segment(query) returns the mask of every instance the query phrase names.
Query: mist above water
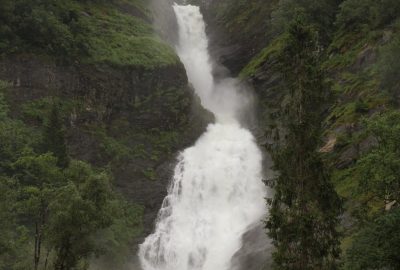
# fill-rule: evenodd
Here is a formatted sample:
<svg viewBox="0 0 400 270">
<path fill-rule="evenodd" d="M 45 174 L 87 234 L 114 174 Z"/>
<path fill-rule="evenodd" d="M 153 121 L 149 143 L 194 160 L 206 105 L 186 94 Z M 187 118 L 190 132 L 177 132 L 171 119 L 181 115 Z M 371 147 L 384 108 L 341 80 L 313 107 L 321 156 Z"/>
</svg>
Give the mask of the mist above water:
<svg viewBox="0 0 400 270">
<path fill-rule="evenodd" d="M 251 227 L 259 225 L 266 212 L 264 199 L 266 191 L 262 181 L 262 155 L 251 132 L 241 126 L 239 120 L 251 100 L 239 88 L 236 80 L 228 78 L 215 82 L 212 73 L 212 67 L 208 50 L 208 42 L 203 18 L 198 7 L 189 5 L 174 5 L 179 27 L 179 45 L 176 50 L 186 69 L 189 80 L 201 100 L 203 107 L 214 113 L 217 122 L 208 126 L 207 130 L 192 147 L 185 149 L 179 156 L 172 181 L 158 217 L 154 233 L 147 237 L 144 243 L 140 246 L 139 256 L 143 270 L 231 270 L 234 255 L 242 246 L 242 237 Z"/>
</svg>

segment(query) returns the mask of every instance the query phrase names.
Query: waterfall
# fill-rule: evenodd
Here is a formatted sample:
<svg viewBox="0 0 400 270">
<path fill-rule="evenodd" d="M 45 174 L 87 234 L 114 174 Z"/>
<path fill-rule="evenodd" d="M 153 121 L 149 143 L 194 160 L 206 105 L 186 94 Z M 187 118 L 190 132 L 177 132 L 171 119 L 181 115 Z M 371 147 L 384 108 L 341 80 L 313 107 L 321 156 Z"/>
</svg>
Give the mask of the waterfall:
<svg viewBox="0 0 400 270">
<path fill-rule="evenodd" d="M 178 21 L 180 38 L 177 52 L 186 69 L 189 80 L 202 101 L 202 106 L 214 113 L 217 122 L 209 125 L 206 131 L 193 146 L 186 149 L 179 155 L 171 184 L 158 216 L 154 233 L 148 236 L 140 247 L 139 256 L 143 270 L 225 270 L 232 269 L 232 258 L 242 245 L 242 236 L 253 226 L 259 224 L 266 212 L 265 200 L 266 190 L 262 182 L 262 154 L 251 132 L 241 126 L 238 119 L 251 101 L 237 84 L 236 80 L 229 78 L 216 82 L 213 78 L 204 21 L 198 7 L 189 5 L 173 5 Z"/>
</svg>

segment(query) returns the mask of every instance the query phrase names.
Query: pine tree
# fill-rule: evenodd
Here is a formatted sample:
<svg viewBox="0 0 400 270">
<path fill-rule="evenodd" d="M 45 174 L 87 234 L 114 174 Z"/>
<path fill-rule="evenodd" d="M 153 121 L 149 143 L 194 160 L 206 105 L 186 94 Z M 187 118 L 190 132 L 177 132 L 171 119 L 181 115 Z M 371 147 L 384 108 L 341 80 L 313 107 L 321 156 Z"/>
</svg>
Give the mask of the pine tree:
<svg viewBox="0 0 400 270">
<path fill-rule="evenodd" d="M 66 168 L 69 163 L 69 156 L 68 158 L 66 143 L 65 138 L 65 134 L 59 112 L 59 108 L 55 102 L 54 102 L 51 109 L 48 119 L 47 123 L 45 124 L 44 131 L 44 136 L 43 147 L 45 152 L 49 152 L 53 154 L 57 159 L 57 165 L 62 168 Z"/>
<path fill-rule="evenodd" d="M 7 89 L 9 85 L 7 82 L 3 81 L 0 80 L 0 120 L 4 120 L 7 116 L 9 108 L 9 107 L 6 101 L 4 94 L 5 90 Z"/>
<path fill-rule="evenodd" d="M 280 142 L 276 142 L 276 147 L 270 150 L 278 176 L 271 181 L 275 192 L 274 197 L 268 200 L 270 207 L 270 214 L 266 222 L 266 226 L 269 230 L 269 235 L 273 240 L 276 250 L 274 254 L 275 269 L 301 270 L 316 269 L 337 269 L 336 262 L 340 252 L 337 228 L 338 224 L 338 217 L 341 211 L 341 203 L 330 181 L 330 176 L 322 161 L 318 148 L 320 144 L 322 115 L 323 105 L 326 100 L 328 89 L 323 80 L 323 74 L 319 64 L 319 50 L 312 29 L 304 24 L 302 19 L 296 19 L 290 26 L 287 34 L 285 46 L 280 56 L 280 65 L 279 69 L 283 76 L 285 86 L 289 91 L 288 100 L 283 109 L 282 118 L 284 129 L 284 139 Z"/>
</svg>

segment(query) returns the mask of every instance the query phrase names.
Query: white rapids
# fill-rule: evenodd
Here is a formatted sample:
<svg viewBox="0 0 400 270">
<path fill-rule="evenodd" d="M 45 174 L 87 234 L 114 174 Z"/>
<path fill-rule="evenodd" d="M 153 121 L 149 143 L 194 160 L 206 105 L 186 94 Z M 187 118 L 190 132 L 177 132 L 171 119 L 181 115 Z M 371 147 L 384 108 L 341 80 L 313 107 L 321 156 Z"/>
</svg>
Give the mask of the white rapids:
<svg viewBox="0 0 400 270">
<path fill-rule="evenodd" d="M 208 126 L 207 130 L 192 147 L 186 149 L 180 154 L 168 192 L 158 216 L 154 233 L 148 236 L 140 247 L 139 256 L 143 270 L 228 270 L 233 268 L 231 264 L 233 256 L 242 247 L 242 236 L 250 227 L 260 223 L 267 211 L 265 205 L 266 189 L 262 181 L 262 154 L 251 132 L 241 126 L 238 119 L 249 100 L 240 90 L 235 80 L 228 78 L 218 83 L 214 81 L 208 48 L 208 41 L 205 32 L 205 23 L 198 7 L 189 5 L 173 5 L 178 20 L 180 41 L 177 51 L 186 69 L 189 80 L 200 97 L 203 107 L 214 113 L 217 122 Z"/>
</svg>

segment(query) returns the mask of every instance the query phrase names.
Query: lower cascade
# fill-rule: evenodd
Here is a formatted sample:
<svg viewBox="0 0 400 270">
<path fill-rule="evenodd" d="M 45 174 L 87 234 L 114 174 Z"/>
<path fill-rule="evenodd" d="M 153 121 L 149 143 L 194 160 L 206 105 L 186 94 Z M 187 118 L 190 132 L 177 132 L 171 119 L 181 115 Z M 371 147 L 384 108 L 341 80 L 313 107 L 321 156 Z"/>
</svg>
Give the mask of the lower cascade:
<svg viewBox="0 0 400 270">
<path fill-rule="evenodd" d="M 236 268 L 232 265 L 232 258 L 241 247 L 243 234 L 254 226 L 259 225 L 267 210 L 265 204 L 266 190 L 262 180 L 262 154 L 251 132 L 240 125 L 239 119 L 251 99 L 240 88 L 235 79 L 227 78 L 217 81 L 213 78 L 204 21 L 199 8 L 195 6 L 174 4 L 174 9 L 178 20 L 180 40 L 177 51 L 187 71 L 188 77 L 204 107 L 214 113 L 217 122 L 209 125 L 206 131 L 193 146 L 184 150 L 179 156 L 171 184 L 158 216 L 154 233 L 148 236 L 140 247 L 139 256 L 143 270 L 228 270 Z"/>
</svg>

